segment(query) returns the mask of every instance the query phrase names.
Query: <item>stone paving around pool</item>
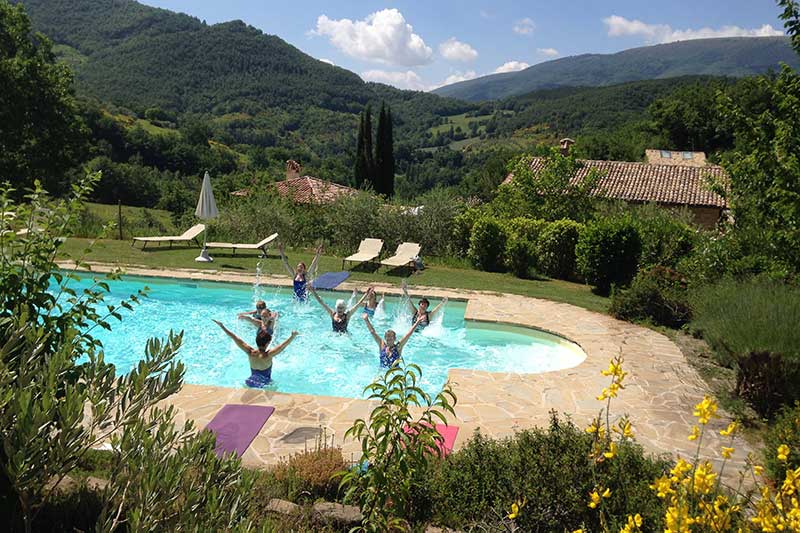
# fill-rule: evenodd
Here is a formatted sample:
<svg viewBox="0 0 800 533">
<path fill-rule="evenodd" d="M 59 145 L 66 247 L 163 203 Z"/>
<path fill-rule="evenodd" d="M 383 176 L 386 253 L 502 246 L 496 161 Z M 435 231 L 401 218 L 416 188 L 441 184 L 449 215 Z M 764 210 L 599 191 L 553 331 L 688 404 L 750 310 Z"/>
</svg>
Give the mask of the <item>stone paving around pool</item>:
<svg viewBox="0 0 800 533">
<path fill-rule="evenodd" d="M 512 435 L 518 430 L 548 424 L 552 409 L 570 417 L 581 427 L 585 427 L 604 405 L 595 398 L 610 380 L 600 374 L 614 356 L 622 355 L 626 372 L 625 388 L 612 402 L 612 419 L 625 414 L 630 415 L 637 441 L 649 451 L 658 454 L 668 453 L 688 458 L 695 456 L 696 444 L 686 439 L 696 419 L 692 416 L 693 406 L 702 400 L 707 388 L 676 345 L 661 333 L 571 305 L 515 295 L 421 287 L 413 288 L 409 292 L 436 298 L 447 297 L 468 301 L 465 319 L 511 324 L 536 328 L 561 336 L 579 345 L 586 354 L 586 360 L 575 368 L 539 374 L 492 373 L 483 371 L 454 369 L 448 373 L 458 400 L 455 419 L 449 423 L 461 427 L 455 443 L 456 450 L 478 429 L 485 435 L 498 438 Z M 247 466 L 271 465 L 281 458 L 313 446 L 322 427 L 334 444 L 342 446 L 346 458 L 358 459 L 360 448 L 357 442 L 343 441 L 344 433 L 356 418 L 367 418 L 375 403 L 367 400 L 330 397 L 186 384 L 181 391 L 169 400 L 178 410 L 178 422 L 192 418 L 198 427 L 203 428 L 225 403 L 272 405 L 276 410 L 242 458 Z M 253 284 L 254 276 L 234 273 L 190 270 L 161 270 L 127 267 L 128 274 Z M 720 410 L 720 417 L 709 422 L 700 456 L 711 460 L 718 466 L 722 459 L 720 449 L 730 441 L 719 436 L 719 430 L 726 427 L 731 419 Z M 751 450 L 743 440 L 737 440 L 727 481 L 731 481 Z M 262 277 L 262 283 L 273 285 L 292 285 L 288 277 Z M 399 288 L 375 284 L 377 288 L 391 294 L 399 294 Z M 345 283 L 339 287 L 344 291 L 361 288 L 363 284 Z M 92 265 L 93 270 L 99 272 L 111 270 L 109 265 Z"/>
</svg>

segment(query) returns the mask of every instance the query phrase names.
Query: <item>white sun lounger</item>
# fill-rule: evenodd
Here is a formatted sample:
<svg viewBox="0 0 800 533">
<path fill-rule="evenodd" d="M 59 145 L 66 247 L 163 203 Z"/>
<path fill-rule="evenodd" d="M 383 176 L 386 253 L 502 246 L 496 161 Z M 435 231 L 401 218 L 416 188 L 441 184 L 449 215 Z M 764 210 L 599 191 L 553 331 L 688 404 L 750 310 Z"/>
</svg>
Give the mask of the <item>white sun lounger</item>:
<svg viewBox="0 0 800 533">
<path fill-rule="evenodd" d="M 384 244 L 384 241 L 380 239 L 368 238 L 363 240 L 362 240 L 356 253 L 347 257 L 342 260 L 342 270 L 344 270 L 345 262 L 351 262 L 360 263 L 372 261 L 379 256 Z"/>
<path fill-rule="evenodd" d="M 143 237 L 134 237 L 131 246 L 133 246 L 136 241 L 143 242 L 144 244 L 142 249 L 146 248 L 147 243 L 156 243 L 169 242 L 170 248 L 174 242 L 185 242 L 194 241 L 200 248 L 201 244 L 196 238 L 205 230 L 205 224 L 197 224 L 179 236 L 165 236 Z"/>
<path fill-rule="evenodd" d="M 405 242 L 399 245 L 394 256 L 381 261 L 382 265 L 393 267 L 410 266 L 413 262 L 415 257 L 419 255 L 421 248 L 420 244 Z"/>
<path fill-rule="evenodd" d="M 234 243 L 212 242 L 205 243 L 207 248 L 214 248 L 231 249 L 235 256 L 236 250 L 261 250 L 262 254 L 266 257 L 268 245 L 277 239 L 279 233 L 274 233 L 258 243 L 254 244 L 244 243 Z"/>
</svg>

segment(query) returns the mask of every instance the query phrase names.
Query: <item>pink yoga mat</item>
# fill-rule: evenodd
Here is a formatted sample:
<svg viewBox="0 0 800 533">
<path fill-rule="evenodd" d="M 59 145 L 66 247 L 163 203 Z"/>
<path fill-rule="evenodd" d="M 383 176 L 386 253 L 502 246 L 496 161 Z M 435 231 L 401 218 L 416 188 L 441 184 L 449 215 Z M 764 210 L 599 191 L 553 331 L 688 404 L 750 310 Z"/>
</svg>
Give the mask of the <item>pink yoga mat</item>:
<svg viewBox="0 0 800 533">
<path fill-rule="evenodd" d="M 234 452 L 241 457 L 274 411 L 274 407 L 268 406 L 225 404 L 217 413 L 205 429 L 214 432 L 216 436 L 216 444 L 215 451 L 219 457 Z"/>
<path fill-rule="evenodd" d="M 443 437 L 443 442 L 439 443 L 438 446 L 442 456 L 445 457 L 452 452 L 455 440 L 460 427 L 441 424 L 436 424 L 435 428 L 439 434 Z M 413 430 L 407 426 L 405 429 L 406 433 L 411 433 Z"/>
</svg>

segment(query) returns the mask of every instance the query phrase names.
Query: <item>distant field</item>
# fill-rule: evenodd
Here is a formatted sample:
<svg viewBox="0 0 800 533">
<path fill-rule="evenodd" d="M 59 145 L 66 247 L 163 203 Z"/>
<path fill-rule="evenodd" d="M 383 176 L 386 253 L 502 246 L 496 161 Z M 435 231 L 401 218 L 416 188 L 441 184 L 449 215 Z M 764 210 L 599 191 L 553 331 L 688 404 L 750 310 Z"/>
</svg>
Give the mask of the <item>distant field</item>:
<svg viewBox="0 0 800 533">
<path fill-rule="evenodd" d="M 136 207 L 122 206 L 122 235 L 125 240 L 130 239 L 134 236 L 145 236 L 171 234 L 175 234 L 176 229 L 169 212 L 164 210 Z M 116 226 L 118 222 L 118 206 L 95 203 L 85 203 L 86 209 L 81 218 L 79 226 L 76 230 L 76 235 L 83 237 L 95 237 L 99 235 L 103 227 L 109 223 L 113 223 L 116 227 L 109 233 L 111 238 L 119 238 L 119 230 Z M 187 227 L 177 232 L 182 233 Z"/>
<path fill-rule="evenodd" d="M 181 135 L 177 130 L 160 126 L 153 123 L 147 120 L 120 114 L 109 114 L 112 118 L 127 128 L 133 128 L 137 126 L 154 135 Z"/>
<path fill-rule="evenodd" d="M 476 122 L 479 124 L 478 133 L 482 133 L 484 130 L 483 123 L 491 119 L 492 115 L 484 115 L 472 117 L 467 117 L 467 113 L 462 114 L 446 117 L 447 122 L 443 124 L 430 128 L 429 131 L 435 135 L 439 133 L 449 132 L 451 125 L 454 129 L 460 127 L 462 131 L 467 132 L 469 131 L 469 122 Z"/>
</svg>

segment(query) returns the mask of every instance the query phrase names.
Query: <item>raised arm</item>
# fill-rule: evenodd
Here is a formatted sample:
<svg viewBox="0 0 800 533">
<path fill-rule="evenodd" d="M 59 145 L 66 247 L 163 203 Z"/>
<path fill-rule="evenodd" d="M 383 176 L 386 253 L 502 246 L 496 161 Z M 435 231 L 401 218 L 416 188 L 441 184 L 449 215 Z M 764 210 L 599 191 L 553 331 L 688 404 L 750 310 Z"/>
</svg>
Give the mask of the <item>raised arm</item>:
<svg viewBox="0 0 800 533">
<path fill-rule="evenodd" d="M 317 265 L 321 254 L 323 250 L 323 246 L 321 243 L 317 248 L 315 254 L 308 271 L 311 276 L 315 276 Z"/>
<path fill-rule="evenodd" d="M 284 342 L 273 348 L 267 351 L 268 356 L 274 357 L 283 351 L 294 339 L 298 335 L 298 331 L 292 331 L 290 335 Z"/>
<path fill-rule="evenodd" d="M 402 284 L 402 288 L 403 294 L 413 315 L 416 316 L 416 315 L 418 311 L 416 307 L 412 302 L 409 293 L 408 295 L 407 285 L 405 281 L 405 279 Z"/>
<path fill-rule="evenodd" d="M 415 331 L 417 327 L 423 319 L 423 317 L 419 317 L 412 326 L 403 338 L 399 341 L 398 346 L 398 353 L 402 353 L 403 348 L 410 338 Z"/>
<path fill-rule="evenodd" d="M 365 292 L 363 296 L 349 309 L 348 308 L 347 313 L 348 317 L 352 315 L 352 313 L 356 311 L 361 305 L 367 297 L 369 292 Z"/>
<path fill-rule="evenodd" d="M 250 317 L 258 310 L 251 310 L 253 311 L 243 312 L 238 314 L 237 317 L 238 318 L 243 318 Z"/>
<path fill-rule="evenodd" d="M 294 279 L 296 274 L 293 268 L 289 265 L 288 260 L 285 255 L 284 246 L 282 242 L 278 247 L 281 258 L 283 264 L 290 276 Z"/>
<path fill-rule="evenodd" d="M 314 288 L 310 283 L 307 287 L 309 291 L 330 316 L 333 316 L 334 310 L 329 307 L 319 296 Z"/>
<path fill-rule="evenodd" d="M 365 313 L 361 316 L 366 325 L 368 330 L 376 342 L 381 347 L 383 342 L 381 338 L 376 332 L 374 328 L 369 319 L 368 315 Z"/>
<path fill-rule="evenodd" d="M 238 317 L 241 319 L 243 319 L 248 321 L 257 326 L 261 326 L 262 325 L 262 321 L 263 320 L 254 318 L 250 315 L 245 315 L 243 314 Z"/>
<path fill-rule="evenodd" d="M 238 347 L 249 354 L 251 354 L 254 350 L 252 347 L 231 331 L 223 324 L 220 321 L 212 319 L 230 338 L 234 340 Z"/>
<path fill-rule="evenodd" d="M 448 297 L 444 297 L 440 303 L 429 312 L 429 314 L 431 317 L 445 305 L 448 301 Z"/>
</svg>

